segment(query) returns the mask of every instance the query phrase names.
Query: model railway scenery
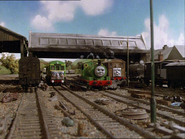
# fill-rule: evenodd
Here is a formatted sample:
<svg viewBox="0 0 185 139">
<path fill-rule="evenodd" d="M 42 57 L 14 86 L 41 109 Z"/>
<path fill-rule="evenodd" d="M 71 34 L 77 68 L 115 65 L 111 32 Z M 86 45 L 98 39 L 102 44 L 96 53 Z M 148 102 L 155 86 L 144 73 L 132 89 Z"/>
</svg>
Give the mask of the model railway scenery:
<svg viewBox="0 0 185 139">
<path fill-rule="evenodd" d="M 16 1 L 12 2 L 0 1 L 0 8 L 2 12 L 2 22 L 0 18 L 0 139 L 104 139 L 141 139 L 185 139 L 185 50 L 184 35 L 181 31 L 180 37 L 173 35 L 183 28 L 180 22 L 182 11 L 182 2 L 177 1 L 168 1 L 168 7 L 163 0 L 159 1 L 152 1 L 124 0 L 120 1 L 106 0 L 99 1 L 93 0 L 78 0 L 70 1 Z M 153 19 L 153 11 L 155 11 L 155 15 L 159 16 L 159 21 Z M 13 24 L 8 20 L 14 18 Z M 164 14 L 160 16 L 161 9 Z M 28 36 L 26 37 L 18 33 L 20 33 Z M 8 15 L 12 12 L 12 16 Z M 172 16 L 174 20 L 170 20 Z M 144 22 L 141 23 L 141 18 Z"/>
</svg>

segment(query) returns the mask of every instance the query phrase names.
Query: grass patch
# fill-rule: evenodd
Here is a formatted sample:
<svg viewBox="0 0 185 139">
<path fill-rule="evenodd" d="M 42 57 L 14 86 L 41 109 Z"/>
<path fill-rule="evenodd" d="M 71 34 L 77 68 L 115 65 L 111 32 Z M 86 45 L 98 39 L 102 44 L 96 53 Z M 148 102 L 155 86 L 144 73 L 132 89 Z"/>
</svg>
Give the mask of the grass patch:
<svg viewBox="0 0 185 139">
<path fill-rule="evenodd" d="M 83 63 L 91 61 L 93 59 L 79 59 L 75 60 L 72 64 L 72 66 L 76 66 L 78 62 L 82 62 Z"/>
<path fill-rule="evenodd" d="M 9 74 L 11 74 L 10 70 L 6 68 L 5 67 L 0 65 L 0 75 Z"/>
</svg>

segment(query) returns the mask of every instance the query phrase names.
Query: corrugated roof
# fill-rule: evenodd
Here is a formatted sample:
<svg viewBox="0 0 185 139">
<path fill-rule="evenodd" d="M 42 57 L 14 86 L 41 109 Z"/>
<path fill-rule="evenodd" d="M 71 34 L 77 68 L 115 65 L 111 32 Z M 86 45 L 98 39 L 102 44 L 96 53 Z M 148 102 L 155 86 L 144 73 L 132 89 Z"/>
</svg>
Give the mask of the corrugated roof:
<svg viewBox="0 0 185 139">
<path fill-rule="evenodd" d="M 181 66 L 185 66 L 185 61 L 179 61 L 177 62 L 173 62 L 166 65 L 166 67 L 172 67 Z"/>
</svg>

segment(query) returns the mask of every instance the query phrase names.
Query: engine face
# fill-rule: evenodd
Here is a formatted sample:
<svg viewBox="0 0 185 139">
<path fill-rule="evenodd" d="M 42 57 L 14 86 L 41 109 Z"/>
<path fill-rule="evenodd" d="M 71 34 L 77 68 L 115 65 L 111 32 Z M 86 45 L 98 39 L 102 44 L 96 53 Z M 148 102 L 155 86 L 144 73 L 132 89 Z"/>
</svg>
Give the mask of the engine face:
<svg viewBox="0 0 185 139">
<path fill-rule="evenodd" d="M 113 77 L 121 77 L 121 68 L 113 68 Z"/>
<path fill-rule="evenodd" d="M 53 72 L 52 70 L 51 75 L 51 79 L 63 79 L 64 77 L 64 72 L 59 72 L 55 71 Z"/>
<path fill-rule="evenodd" d="M 98 66 L 96 67 L 94 72 L 97 77 L 103 77 L 105 74 L 105 68 L 102 66 Z"/>
</svg>

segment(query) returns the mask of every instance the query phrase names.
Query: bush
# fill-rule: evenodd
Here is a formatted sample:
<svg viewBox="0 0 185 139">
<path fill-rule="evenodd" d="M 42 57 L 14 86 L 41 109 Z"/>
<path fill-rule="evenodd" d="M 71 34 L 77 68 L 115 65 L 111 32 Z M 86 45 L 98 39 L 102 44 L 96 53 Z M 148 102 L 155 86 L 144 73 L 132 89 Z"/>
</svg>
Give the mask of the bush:
<svg viewBox="0 0 185 139">
<path fill-rule="evenodd" d="M 18 73 L 18 67 L 19 69 L 18 64 L 18 60 L 16 60 L 15 55 L 11 54 L 10 56 L 8 55 L 9 56 L 5 56 L 5 54 L 2 54 L 2 56 L 0 60 L 1 64 L 2 62 L 2 66 L 3 66 L 10 70 L 11 74 L 16 73 Z"/>
</svg>

